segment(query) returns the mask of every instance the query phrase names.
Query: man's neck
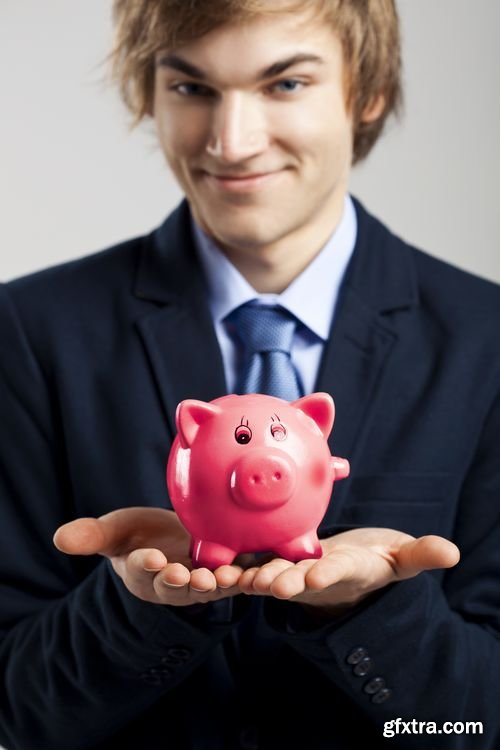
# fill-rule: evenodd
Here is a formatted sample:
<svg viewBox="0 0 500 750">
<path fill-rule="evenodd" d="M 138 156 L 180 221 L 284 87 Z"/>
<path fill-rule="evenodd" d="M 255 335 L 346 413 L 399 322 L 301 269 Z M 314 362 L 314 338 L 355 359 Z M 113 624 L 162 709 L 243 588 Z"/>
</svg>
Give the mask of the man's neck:
<svg viewBox="0 0 500 750">
<path fill-rule="evenodd" d="M 303 227 L 270 245 L 252 248 L 248 247 L 229 247 L 219 244 L 220 249 L 248 282 L 257 292 L 280 294 L 300 275 L 322 249 L 341 221 L 344 205 L 343 198 L 336 209 L 312 226 Z"/>
</svg>

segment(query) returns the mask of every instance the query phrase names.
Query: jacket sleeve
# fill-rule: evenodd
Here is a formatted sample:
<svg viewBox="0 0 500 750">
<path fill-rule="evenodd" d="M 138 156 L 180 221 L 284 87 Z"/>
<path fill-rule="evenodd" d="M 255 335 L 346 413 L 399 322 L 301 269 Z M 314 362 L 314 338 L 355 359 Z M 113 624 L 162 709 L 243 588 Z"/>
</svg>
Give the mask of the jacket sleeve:
<svg viewBox="0 0 500 750">
<path fill-rule="evenodd" d="M 474 460 L 463 484 L 453 540 L 461 550 L 461 562 L 443 576 L 440 572 L 425 572 L 412 579 L 393 584 L 378 592 L 350 614 L 335 622 L 315 626 L 294 603 L 281 608 L 280 603 L 269 600 L 267 614 L 272 624 L 296 651 L 313 663 L 339 688 L 347 694 L 383 731 L 384 723 L 395 719 L 425 722 L 425 727 L 398 725 L 402 747 L 417 749 L 437 733 L 439 747 L 458 749 L 480 746 L 484 750 L 496 750 L 500 745 L 500 472 L 500 398 L 490 410 Z M 447 734 L 452 729 L 446 722 L 460 722 L 457 734 Z M 482 722 L 482 727 L 466 729 L 465 722 Z"/>
<path fill-rule="evenodd" d="M 73 558 L 59 553 L 51 542 L 56 527 L 72 518 L 72 491 L 65 466 L 65 450 L 56 412 L 49 395 L 46 378 L 36 360 L 4 288 L 0 287 L 0 550 L 0 743 L 10 749 L 50 748 L 55 750 L 90 746 L 119 730 L 193 672 L 231 627 L 223 616 L 219 622 L 187 616 L 174 608 L 146 603 L 129 593 L 106 559 L 98 558 Z"/>
</svg>

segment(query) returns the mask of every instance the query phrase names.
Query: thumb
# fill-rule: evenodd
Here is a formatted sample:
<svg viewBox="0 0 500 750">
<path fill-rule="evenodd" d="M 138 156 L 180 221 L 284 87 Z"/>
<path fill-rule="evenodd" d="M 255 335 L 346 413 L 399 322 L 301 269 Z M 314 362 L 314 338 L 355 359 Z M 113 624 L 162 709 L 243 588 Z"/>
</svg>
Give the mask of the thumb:
<svg viewBox="0 0 500 750">
<path fill-rule="evenodd" d="M 460 554 L 458 547 L 450 541 L 435 535 L 428 535 L 407 542 L 401 546 L 394 556 L 397 569 L 398 577 L 402 579 L 412 577 L 425 570 L 451 568 L 459 562 Z"/>
<path fill-rule="evenodd" d="M 126 553 L 137 548 L 154 546 L 152 539 L 156 543 L 159 531 L 170 525 L 175 516 L 172 512 L 159 508 L 132 507 L 115 510 L 97 518 L 87 517 L 74 520 L 59 527 L 52 538 L 55 545 L 59 550 L 68 554 L 81 555 L 101 554 L 110 557 Z"/>
<path fill-rule="evenodd" d="M 68 554 L 85 555 L 97 554 L 106 548 L 107 537 L 105 524 L 100 521 L 100 519 L 88 517 L 74 520 L 59 527 L 56 531 L 53 538 L 53 543 L 59 550 Z"/>
</svg>

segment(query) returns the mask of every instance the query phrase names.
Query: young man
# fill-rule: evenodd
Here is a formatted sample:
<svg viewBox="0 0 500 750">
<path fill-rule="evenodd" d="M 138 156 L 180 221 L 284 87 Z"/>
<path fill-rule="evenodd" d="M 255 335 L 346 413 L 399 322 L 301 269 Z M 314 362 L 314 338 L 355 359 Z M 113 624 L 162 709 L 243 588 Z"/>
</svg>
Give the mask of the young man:
<svg viewBox="0 0 500 750">
<path fill-rule="evenodd" d="M 499 341 L 500 289 L 433 259 L 396 238 L 346 193 L 351 164 L 367 155 L 400 97 L 398 21 L 392 0 L 303 2 L 115 0 L 117 35 L 114 68 L 135 118 L 153 117 L 165 156 L 187 198 L 156 232 L 87 258 L 4 285 L 0 295 L 0 358 L 2 538 L 2 691 L 0 741 L 8 748 L 66 750 L 115 747 L 329 749 L 382 746 L 384 722 L 401 729 L 395 747 L 478 747 L 465 722 L 482 722 L 481 748 L 493 750 L 499 743 L 500 599 Z M 210 400 L 238 388 L 243 351 L 227 320 L 235 310 L 252 301 L 288 311 L 296 323 L 290 358 L 302 391 L 326 390 L 336 399 L 335 452 L 351 460 L 351 477 L 338 485 L 320 529 L 324 557 L 294 564 L 279 558 L 260 563 L 250 555 L 214 571 L 190 568 L 188 536 L 169 507 L 164 484 L 165 459 L 175 433 L 174 410 L 183 397 Z M 445 722 L 462 722 L 453 735 Z"/>
</svg>

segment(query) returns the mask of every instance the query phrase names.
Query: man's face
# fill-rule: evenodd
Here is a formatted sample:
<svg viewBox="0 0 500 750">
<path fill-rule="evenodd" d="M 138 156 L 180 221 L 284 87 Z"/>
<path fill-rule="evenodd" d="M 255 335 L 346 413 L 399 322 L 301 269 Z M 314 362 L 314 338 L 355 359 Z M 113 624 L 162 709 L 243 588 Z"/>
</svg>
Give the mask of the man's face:
<svg viewBox="0 0 500 750">
<path fill-rule="evenodd" d="M 305 13 L 257 19 L 245 25 L 226 25 L 183 47 L 158 53 L 153 108 L 160 142 L 168 163 L 186 195 L 195 218 L 202 228 L 222 246 L 249 252 L 272 246 L 286 238 L 306 236 L 309 242 L 326 241 L 325 228 L 331 233 L 341 214 L 352 158 L 352 123 L 346 110 L 341 44 L 330 27 Z"/>
</svg>

